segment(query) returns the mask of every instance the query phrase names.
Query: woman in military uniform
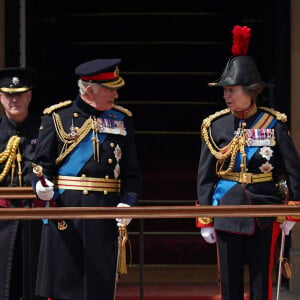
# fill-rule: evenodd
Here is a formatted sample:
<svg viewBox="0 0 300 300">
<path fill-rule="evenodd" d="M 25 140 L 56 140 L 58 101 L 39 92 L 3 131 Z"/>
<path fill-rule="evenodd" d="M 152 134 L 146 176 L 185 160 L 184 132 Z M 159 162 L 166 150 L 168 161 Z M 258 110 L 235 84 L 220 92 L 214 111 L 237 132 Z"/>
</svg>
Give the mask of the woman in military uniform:
<svg viewBox="0 0 300 300">
<path fill-rule="evenodd" d="M 75 72 L 80 78 L 78 82 L 80 94 L 74 101 L 67 101 L 53 106 L 45 110 L 39 135 L 37 149 L 34 162 L 38 167 L 42 167 L 45 182 L 44 187 L 40 180 L 36 184 L 36 192 L 40 199 L 47 200 L 54 199 L 58 207 L 100 207 L 135 206 L 140 189 L 140 176 L 134 139 L 134 130 L 131 112 L 113 103 L 118 96 L 117 89 L 124 85 L 124 80 L 119 75 L 118 69 L 121 59 L 100 59 L 87 62 L 77 67 Z M 126 225 L 131 221 L 127 219 L 109 220 L 105 219 L 93 220 L 76 220 L 61 221 L 49 220 L 43 227 L 41 250 L 38 273 L 37 288 L 37 294 L 55 299 L 84 300 L 110 300 L 114 298 L 116 276 L 118 226 Z"/>
<path fill-rule="evenodd" d="M 30 113 L 29 108 L 32 98 L 32 88 L 37 78 L 37 72 L 27 68 L 12 67 L 0 70 L 0 100 L 5 113 L 0 119 L 0 187 L 30 187 L 32 179 L 32 163 L 40 122 L 40 117 Z M 1 238 L 0 249 L 0 300 L 18 300 L 41 299 L 35 295 L 35 284 L 37 264 L 42 223 L 40 220 L 32 221 L 8 220 L 10 221 L 0 221 L 0 234 Z M 30 207 L 44 205 L 41 201 L 28 199 L 0 199 L 0 206 L 5 208 Z"/>
<path fill-rule="evenodd" d="M 283 202 L 277 187 L 278 182 L 282 176 L 286 176 L 290 192 L 289 205 L 299 204 L 296 200 L 300 200 L 300 159 L 286 125 L 287 119 L 285 115 L 270 108 L 256 106 L 256 99 L 263 89 L 263 83 L 254 61 L 252 57 L 245 55 L 251 33 L 248 27 L 235 26 L 233 30 L 234 42 L 232 50 L 234 55 L 229 61 L 220 79 L 208 85 L 223 87 L 224 91 L 223 95 L 228 108 L 213 114 L 203 120 L 201 131 L 203 141 L 201 151 L 198 172 L 197 188 L 198 192 L 198 201 L 200 205 L 251 205 L 282 204 Z M 281 225 L 277 222 L 275 217 L 231 217 L 225 218 L 218 217 L 214 218 L 198 218 L 198 225 L 201 229 L 201 235 L 207 243 L 217 243 L 219 269 L 222 300 L 239 300 L 244 298 L 244 264 L 248 263 L 250 278 L 250 299 L 272 299 L 272 269 L 274 257 L 274 249 L 281 227 L 287 235 L 297 220 L 290 217 L 286 218 Z"/>
</svg>

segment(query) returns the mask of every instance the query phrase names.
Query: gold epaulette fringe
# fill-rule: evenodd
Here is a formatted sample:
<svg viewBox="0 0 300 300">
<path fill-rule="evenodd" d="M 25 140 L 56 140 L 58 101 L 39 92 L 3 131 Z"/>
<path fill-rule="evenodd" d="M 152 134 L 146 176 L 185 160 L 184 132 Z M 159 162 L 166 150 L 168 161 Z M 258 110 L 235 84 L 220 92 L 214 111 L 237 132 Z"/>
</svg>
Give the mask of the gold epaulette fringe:
<svg viewBox="0 0 300 300">
<path fill-rule="evenodd" d="M 279 113 L 281 112 L 274 110 L 276 109 L 265 107 L 259 107 L 259 109 L 261 109 L 267 112 L 276 117 L 279 121 L 283 122 L 287 122 L 287 115 L 283 113 Z"/>
<path fill-rule="evenodd" d="M 72 100 L 67 100 L 62 102 L 61 102 L 57 104 L 51 105 L 50 107 L 46 108 L 43 110 L 43 114 L 50 114 L 54 111 L 60 108 L 65 107 L 71 104 L 72 102 Z"/>
<path fill-rule="evenodd" d="M 119 105 L 117 105 L 113 104 L 112 108 L 119 111 L 123 112 L 125 114 L 130 117 L 133 115 L 131 111 Z"/>
<path fill-rule="evenodd" d="M 226 108 L 228 109 L 224 109 L 220 111 L 215 112 L 215 113 L 210 115 L 206 118 L 204 119 L 202 123 L 202 127 L 204 127 L 208 128 L 211 124 L 212 121 L 226 114 L 229 114 L 231 112 L 230 109 Z"/>
</svg>

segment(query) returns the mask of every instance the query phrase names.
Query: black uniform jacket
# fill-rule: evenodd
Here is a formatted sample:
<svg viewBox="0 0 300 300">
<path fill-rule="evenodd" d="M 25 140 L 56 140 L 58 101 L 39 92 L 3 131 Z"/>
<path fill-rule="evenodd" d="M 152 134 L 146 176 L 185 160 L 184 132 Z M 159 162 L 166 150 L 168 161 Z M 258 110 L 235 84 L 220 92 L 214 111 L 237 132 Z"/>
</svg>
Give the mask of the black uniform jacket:
<svg viewBox="0 0 300 300">
<path fill-rule="evenodd" d="M 34 156 L 34 152 L 40 123 L 40 117 L 36 116 L 29 115 L 26 120 L 21 123 L 16 123 L 4 116 L 0 117 L 0 152 L 4 151 L 7 145 L 8 140 L 14 135 L 21 137 L 21 141 L 19 146 L 22 157 L 22 186 L 31 186 L 32 176 L 32 161 Z M 8 173 L 4 180 L 0 182 L 0 185 L 5 187 L 12 186 L 19 186 L 17 171 L 18 173 L 18 167 L 16 166 L 13 182 L 11 182 L 11 172 Z M 1 165 L 1 173 L 4 167 L 4 162 Z M 19 206 L 16 202 L 12 206 Z"/>
<path fill-rule="evenodd" d="M 37 284 L 37 294 L 55 298 L 79 300 L 94 299 L 112 299 L 116 276 L 117 228 L 115 219 L 111 220 L 101 219 L 99 220 L 66 220 L 68 226 L 66 230 L 59 231 L 57 227 L 57 221 L 51 221 L 43 226 L 42 242 Z M 81 168 L 77 170 L 77 176 L 84 175 L 88 177 L 117 179 L 121 179 L 121 193 L 109 192 L 105 194 L 101 191 L 90 191 L 86 194 L 81 190 L 65 190 L 56 200 L 57 206 L 76 207 L 114 207 L 121 202 L 131 205 L 136 205 L 136 196 L 140 191 L 140 175 L 134 138 L 133 119 L 125 114 L 123 119 L 126 135 L 108 133 L 105 139 L 99 146 L 100 153 L 99 162 L 92 155 Z M 61 151 L 63 144 L 56 131 L 51 113 L 43 117 L 34 162 L 43 167 L 44 175 L 51 180 L 57 173 L 64 160 L 57 166 L 56 161 Z M 71 134 L 74 127 L 81 128 L 85 121 L 91 117 L 100 117 L 102 112 L 94 110 L 79 97 L 71 103 L 58 105 L 53 111 L 60 116 L 64 131 Z M 77 161 L 75 160 L 71 163 L 76 167 Z"/>
<path fill-rule="evenodd" d="M 197 188 L 199 205 L 251 205 L 282 204 L 282 200 L 279 194 L 276 184 L 282 174 L 286 175 L 290 192 L 290 200 L 300 200 L 300 161 L 299 156 L 291 138 L 285 123 L 278 120 L 273 128 L 274 132 L 275 143 L 271 145 L 261 145 L 256 147 L 246 146 L 246 151 L 256 149 L 251 157 L 249 156 L 247 160 L 247 172 L 257 174 L 267 171 L 272 172 L 273 176 L 273 180 L 248 184 L 236 182 L 232 182 L 229 188 L 224 190 L 220 189 L 221 185 L 228 185 L 228 180 L 219 178 L 216 174 L 216 165 L 217 159 L 213 156 L 206 143 L 202 139 L 202 145 L 198 171 Z M 274 221 L 273 217 L 264 218 L 240 217 L 230 217 L 226 218 L 218 217 L 214 219 L 213 226 L 217 229 L 235 233 L 250 234 L 254 232 L 255 222 L 262 228 L 266 227 Z M 210 127 L 212 138 L 217 147 L 221 148 L 228 144 L 233 138 L 236 131 L 240 125 L 241 120 L 236 117 L 228 110 L 228 113 L 224 114 L 219 117 L 212 120 Z M 246 125 L 245 129 L 250 129 L 258 115 L 263 111 L 259 108 L 255 115 L 245 120 Z M 240 169 L 234 170 L 240 173 Z"/>
<path fill-rule="evenodd" d="M 42 224 L 41 220 L 31 221 L 8 220 L 10 221 L 0 221 L 0 234 L 1 238 L 0 249 L 0 299 L 12 299 L 12 297 L 22 296 L 22 299 L 34 299 L 34 289 L 36 270 Z M 40 122 L 40 117 L 29 115 L 26 120 L 21 123 L 16 123 L 10 120 L 5 115 L 0 118 L 0 154 L 6 149 L 8 140 L 15 135 L 21 137 L 19 147 L 22 158 L 21 164 L 22 178 L 21 186 L 27 187 L 31 186 L 32 176 L 32 163 Z M 0 194 L 0 207 L 22 207 L 43 206 L 45 202 L 35 199 L 2 199 Z M 20 187 L 18 176 L 18 167 L 16 162 L 16 168 L 14 173 L 13 180 L 11 180 L 11 169 L 0 183 L 0 187 Z M 6 161 L 0 164 L 0 172 L 3 171 Z M 16 282 L 17 277 L 20 285 L 11 287 L 12 284 Z M 13 288 L 14 295 L 9 294 Z"/>
</svg>

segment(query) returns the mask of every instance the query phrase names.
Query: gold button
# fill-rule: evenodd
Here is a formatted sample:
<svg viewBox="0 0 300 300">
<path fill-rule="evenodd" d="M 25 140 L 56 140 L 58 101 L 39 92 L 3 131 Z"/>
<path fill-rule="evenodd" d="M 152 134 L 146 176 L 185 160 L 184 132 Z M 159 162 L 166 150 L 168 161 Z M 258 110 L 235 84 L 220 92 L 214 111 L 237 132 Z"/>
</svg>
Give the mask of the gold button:
<svg viewBox="0 0 300 300">
<path fill-rule="evenodd" d="M 79 115 L 77 114 L 79 113 L 74 112 L 73 115 L 76 119 Z"/>
<path fill-rule="evenodd" d="M 112 158 L 108 159 L 108 163 L 110 164 L 114 161 L 111 159 Z"/>
<path fill-rule="evenodd" d="M 115 147 L 114 143 L 111 142 L 110 145 L 110 147 L 113 147 L 111 148 Z"/>
<path fill-rule="evenodd" d="M 109 179 L 109 176 L 107 175 L 106 174 L 105 179 Z"/>
<path fill-rule="evenodd" d="M 104 191 L 104 195 L 107 195 L 108 193 L 105 189 Z"/>
</svg>

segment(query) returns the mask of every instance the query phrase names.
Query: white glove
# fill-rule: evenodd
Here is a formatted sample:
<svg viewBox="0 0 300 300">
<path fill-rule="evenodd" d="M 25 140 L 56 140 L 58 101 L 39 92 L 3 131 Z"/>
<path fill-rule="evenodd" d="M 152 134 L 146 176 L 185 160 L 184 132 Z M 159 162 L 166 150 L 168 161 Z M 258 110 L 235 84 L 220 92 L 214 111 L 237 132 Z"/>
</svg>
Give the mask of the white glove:
<svg viewBox="0 0 300 300">
<path fill-rule="evenodd" d="M 216 232 L 214 227 L 202 227 L 201 230 L 201 235 L 206 242 L 212 244 L 216 242 L 217 241 Z"/>
<path fill-rule="evenodd" d="M 280 228 L 283 229 L 283 230 L 285 234 L 285 235 L 289 235 L 289 234 L 291 230 L 294 226 L 296 222 L 287 220 L 285 220 L 281 225 L 280 223 Z"/>
<path fill-rule="evenodd" d="M 36 184 L 36 193 L 39 199 L 47 201 L 52 199 L 54 194 L 54 184 L 50 181 L 47 179 L 45 179 L 45 182 L 47 186 L 43 186 L 40 180 Z"/>
<path fill-rule="evenodd" d="M 133 219 L 129 218 L 116 218 L 117 226 L 119 226 L 128 225 L 131 221 Z M 119 207 L 130 207 L 130 205 L 124 203 L 120 203 L 116 206 Z"/>
</svg>

